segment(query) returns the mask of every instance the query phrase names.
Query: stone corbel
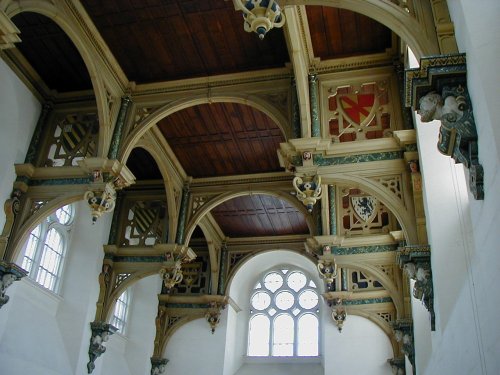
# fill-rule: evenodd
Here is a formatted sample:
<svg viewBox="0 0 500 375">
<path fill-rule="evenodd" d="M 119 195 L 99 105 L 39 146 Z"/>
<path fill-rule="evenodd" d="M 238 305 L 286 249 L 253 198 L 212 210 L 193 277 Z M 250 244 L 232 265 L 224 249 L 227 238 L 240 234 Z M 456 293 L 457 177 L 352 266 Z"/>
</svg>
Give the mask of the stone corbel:
<svg viewBox="0 0 500 375">
<path fill-rule="evenodd" d="M 352 296 L 352 292 L 342 291 L 328 292 L 322 294 L 325 300 L 331 309 L 332 311 L 331 315 L 333 320 L 336 325 L 339 332 L 342 333 L 343 325 L 347 317 L 347 311 L 343 301 L 350 300 Z"/>
<path fill-rule="evenodd" d="M 117 331 L 117 328 L 108 323 L 100 322 L 94 322 L 90 323 L 92 333 L 90 341 L 89 350 L 89 361 L 87 364 L 87 369 L 89 374 L 92 373 L 95 367 L 95 360 L 103 354 L 106 350 L 104 343 L 108 341 L 109 337 Z"/>
<path fill-rule="evenodd" d="M 85 191 L 84 198 L 88 203 L 91 210 L 91 214 L 93 223 L 105 213 L 111 212 L 114 208 L 116 203 L 116 191 L 135 183 L 135 178 L 128 168 L 115 160 L 99 158 L 88 158 L 79 162 L 79 166 L 87 173 L 91 176 L 92 183 L 88 191 Z"/>
<path fill-rule="evenodd" d="M 6 294 L 6 289 L 15 281 L 17 281 L 27 275 L 27 271 L 26 271 L 13 263 L 8 263 L 0 260 L 0 308 L 8 302 L 9 298 Z"/>
<path fill-rule="evenodd" d="M 431 266 L 430 247 L 427 245 L 417 245 L 413 246 L 408 246 L 400 247 L 396 254 L 396 259 L 401 269 L 407 274 L 409 278 L 415 280 L 413 291 L 413 296 L 421 301 L 430 313 L 431 321 L 431 329 L 435 331 L 435 316 L 433 302 L 433 288 Z"/>
<path fill-rule="evenodd" d="M 293 186 L 295 190 L 294 195 L 296 195 L 297 199 L 302 202 L 307 209 L 307 211 L 311 213 L 315 204 L 316 204 L 317 200 L 321 199 L 322 193 L 321 178 L 318 174 L 313 177 L 298 177 L 298 176 L 293 179 Z"/>
<path fill-rule="evenodd" d="M 151 375 L 161 375 L 165 374 L 166 368 L 166 366 L 169 361 L 168 359 L 164 358 L 155 357 L 151 357 Z"/>
<path fill-rule="evenodd" d="M 415 367 L 415 360 L 414 343 L 413 328 L 413 324 L 411 320 L 402 319 L 391 323 L 394 333 L 396 341 L 400 343 L 402 351 L 408 358 L 411 364 Z"/>
<path fill-rule="evenodd" d="M 469 169 L 469 187 L 476 200 L 484 200 L 483 169 L 478 159 L 478 137 L 471 103 L 467 87 L 466 66 L 465 54 L 454 54 L 422 58 L 420 62 L 420 68 L 406 70 L 405 89 L 406 106 L 411 107 L 420 114 L 422 122 L 429 122 L 433 120 L 440 120 L 441 124 L 438 145 L 438 150 L 443 154 L 452 157 L 456 163 L 463 163 L 465 167 Z"/>
<path fill-rule="evenodd" d="M 334 291 L 334 281 L 337 276 L 337 265 L 330 245 L 325 245 L 322 249 L 322 254 L 318 256 L 317 266 L 318 272 L 320 276 L 325 282 L 327 291 Z"/>
<path fill-rule="evenodd" d="M 159 271 L 160 277 L 162 278 L 164 286 L 166 293 L 171 293 L 174 287 L 180 283 L 183 279 L 182 264 L 194 260 L 196 256 L 193 250 L 187 247 L 185 252 L 181 250 L 177 251 L 170 251 L 165 254 L 165 260 L 162 265 Z"/>
<path fill-rule="evenodd" d="M 393 358 L 388 360 L 388 362 L 390 365 L 392 370 L 392 374 L 395 375 L 405 375 L 405 359 L 403 358 Z"/>
<path fill-rule="evenodd" d="M 212 334 L 214 334 L 216 328 L 220 322 L 220 316 L 223 309 L 225 309 L 226 303 L 227 302 L 212 301 L 210 302 L 209 302 L 207 311 L 205 315 L 205 317 L 210 326 Z"/>
</svg>

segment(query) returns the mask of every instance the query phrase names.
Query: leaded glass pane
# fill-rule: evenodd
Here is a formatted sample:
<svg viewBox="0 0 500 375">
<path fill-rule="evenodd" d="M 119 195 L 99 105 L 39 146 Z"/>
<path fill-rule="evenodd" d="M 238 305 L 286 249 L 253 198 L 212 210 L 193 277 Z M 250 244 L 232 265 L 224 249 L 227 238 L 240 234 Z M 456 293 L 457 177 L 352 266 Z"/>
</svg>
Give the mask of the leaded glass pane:
<svg viewBox="0 0 500 375">
<path fill-rule="evenodd" d="M 305 275 L 303 273 L 299 272 L 293 272 L 288 276 L 287 281 L 288 286 L 296 292 L 297 292 L 301 289 L 306 285 L 307 279 Z"/>
<path fill-rule="evenodd" d="M 274 319 L 273 326 L 273 348 L 272 352 L 273 356 L 293 356 L 294 336 L 294 320 L 290 315 L 286 314 L 281 314 Z"/>
<path fill-rule="evenodd" d="M 251 317 L 249 327 L 249 332 L 248 355 L 251 356 L 268 356 L 269 354 L 270 325 L 269 317 L 259 314 Z"/>
<path fill-rule="evenodd" d="M 274 292 L 278 289 L 283 285 L 283 277 L 279 274 L 275 272 L 268 274 L 264 279 L 264 284 L 266 288 L 272 292 Z"/>
<path fill-rule="evenodd" d="M 300 317 L 298 321 L 298 350 L 297 352 L 298 356 L 316 356 L 319 354 L 318 349 L 318 319 L 316 315 L 310 314 L 305 314 Z"/>
<path fill-rule="evenodd" d="M 251 300 L 252 307 L 260 311 L 265 309 L 269 306 L 271 302 L 271 298 L 268 293 L 264 292 L 258 292 L 253 295 L 253 296 Z"/>
</svg>

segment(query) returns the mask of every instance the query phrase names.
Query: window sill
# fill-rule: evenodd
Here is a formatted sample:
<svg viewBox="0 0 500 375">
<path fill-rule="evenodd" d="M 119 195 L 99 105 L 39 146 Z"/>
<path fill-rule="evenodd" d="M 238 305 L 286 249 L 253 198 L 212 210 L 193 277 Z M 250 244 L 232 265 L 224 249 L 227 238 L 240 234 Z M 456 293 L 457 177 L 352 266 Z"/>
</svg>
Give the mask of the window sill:
<svg viewBox="0 0 500 375">
<path fill-rule="evenodd" d="M 322 363 L 322 356 L 300 356 L 290 357 L 286 356 L 280 357 L 255 356 L 244 356 L 243 363 L 254 364 L 281 364 L 285 363 L 294 364 L 303 364 Z"/>
</svg>

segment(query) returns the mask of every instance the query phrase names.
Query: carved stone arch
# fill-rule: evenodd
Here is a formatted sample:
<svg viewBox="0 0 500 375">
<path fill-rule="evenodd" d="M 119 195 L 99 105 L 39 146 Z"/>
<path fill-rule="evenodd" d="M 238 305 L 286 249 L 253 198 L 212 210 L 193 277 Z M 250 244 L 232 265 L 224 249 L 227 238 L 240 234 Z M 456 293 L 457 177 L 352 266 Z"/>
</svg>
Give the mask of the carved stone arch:
<svg viewBox="0 0 500 375">
<path fill-rule="evenodd" d="M 323 183 L 326 184 L 339 184 L 337 183 L 353 184 L 361 189 L 365 192 L 374 196 L 382 202 L 391 212 L 397 219 L 402 228 L 405 237 L 409 244 L 418 243 L 416 228 L 415 215 L 411 212 L 413 205 L 409 208 L 405 206 L 405 202 L 401 199 L 389 189 L 380 183 L 370 178 L 349 174 L 330 174 L 323 177 Z"/>
<path fill-rule="evenodd" d="M 172 174 L 168 165 L 164 161 L 163 155 L 161 155 L 159 150 L 150 143 L 144 140 L 140 140 L 135 146 L 134 148 L 138 147 L 147 151 L 154 159 L 161 173 L 164 184 L 167 203 L 168 217 L 169 218 L 168 227 L 169 232 L 167 241 L 169 242 L 174 240 L 177 227 L 177 214 L 178 210 L 174 189 L 175 184 L 172 178 Z"/>
<path fill-rule="evenodd" d="M 233 94 L 228 94 L 220 95 L 214 94 L 209 97 L 205 94 L 193 95 L 170 102 L 159 108 L 146 117 L 138 124 L 134 128 L 124 141 L 120 154 L 119 160 L 125 162 L 134 146 L 139 141 L 146 131 L 155 125 L 160 120 L 174 113 L 187 108 L 203 104 L 229 102 L 247 105 L 253 107 L 269 116 L 280 129 L 286 140 L 288 132 L 286 131 L 289 121 L 285 118 L 279 109 L 273 106 L 258 96 L 254 95 L 248 95 L 237 92 Z"/>
<path fill-rule="evenodd" d="M 184 245 L 189 245 L 190 238 L 196 227 L 203 217 L 214 208 L 224 202 L 236 197 L 248 195 L 270 195 L 287 201 L 300 211 L 304 215 L 308 227 L 311 234 L 314 233 L 315 224 L 311 215 L 307 212 L 306 207 L 299 202 L 295 197 L 285 192 L 270 191 L 265 189 L 251 189 L 245 190 L 232 191 L 220 194 L 203 204 L 199 209 L 189 220 L 188 225 L 186 225 L 186 233 Z"/>
<path fill-rule="evenodd" d="M 203 319 L 205 314 L 205 309 L 201 309 L 200 313 L 191 313 L 184 316 L 178 320 L 166 330 L 165 335 L 162 341 L 160 350 L 163 356 L 164 356 L 167 345 L 174 333 L 180 328 L 184 325 L 192 321 L 199 319 Z"/>
<path fill-rule="evenodd" d="M 72 17 L 68 17 L 65 13 L 64 3 L 47 0 L 19 0 L 17 1 L 6 1 L 2 3 L 0 9 L 5 11 L 7 15 L 11 18 L 20 13 L 25 12 L 31 12 L 40 14 L 49 18 L 60 27 L 67 35 L 72 42 L 82 58 L 87 69 L 91 80 L 95 96 L 100 127 L 99 128 L 98 151 L 96 156 L 106 156 L 107 150 L 111 136 L 112 127 L 109 107 L 108 94 L 101 71 L 96 64 L 97 59 L 94 52 L 88 45 L 83 38 L 78 26 L 71 23 Z M 118 100 L 113 111 L 117 113 L 120 104 Z"/>
<path fill-rule="evenodd" d="M 343 256 L 338 256 L 335 258 L 338 266 L 361 271 L 374 278 L 383 285 L 384 288 L 388 291 L 390 296 L 392 299 L 398 313 L 398 315 L 403 313 L 404 309 L 403 300 L 398 289 L 396 284 L 382 270 L 371 264 L 365 262 L 355 261 L 350 259 Z"/>
<path fill-rule="evenodd" d="M 333 7 L 350 10 L 362 14 L 375 20 L 387 27 L 401 37 L 410 47 L 418 60 L 420 57 L 440 54 L 435 28 L 431 31 L 432 35 L 428 37 L 428 29 L 414 17 L 402 8 L 388 0 L 366 0 L 362 1 L 356 0 L 286 0 L 281 6 L 292 5 L 315 5 Z"/>
<path fill-rule="evenodd" d="M 363 317 L 371 321 L 381 328 L 388 337 L 391 343 L 392 348 L 394 356 L 398 355 L 399 349 L 399 345 L 395 339 L 391 326 L 384 319 L 380 318 L 377 314 L 370 312 L 364 310 L 359 308 L 355 308 L 348 306 L 348 314 Z"/>
<path fill-rule="evenodd" d="M 71 192 L 56 197 L 50 200 L 25 221 L 16 231 L 10 242 L 8 252 L 6 257 L 8 261 L 15 262 L 27 239 L 32 230 L 54 211 L 63 206 L 83 199 L 83 192 L 78 191 L 76 192 Z"/>
</svg>

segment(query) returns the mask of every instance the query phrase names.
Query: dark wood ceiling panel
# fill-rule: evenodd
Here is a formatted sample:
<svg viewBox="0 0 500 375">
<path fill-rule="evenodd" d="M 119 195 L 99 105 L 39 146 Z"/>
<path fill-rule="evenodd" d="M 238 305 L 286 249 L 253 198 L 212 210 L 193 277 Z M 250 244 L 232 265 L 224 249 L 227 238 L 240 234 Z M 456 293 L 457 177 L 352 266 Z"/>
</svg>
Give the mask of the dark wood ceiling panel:
<svg viewBox="0 0 500 375">
<path fill-rule="evenodd" d="M 216 221 L 226 236 L 235 238 L 240 237 L 265 236 L 291 235 L 294 234 L 308 234 L 309 232 L 305 219 L 302 213 L 286 201 L 277 198 L 272 196 L 262 195 L 249 195 L 235 198 L 225 202 L 214 208 L 211 212 Z"/>
<path fill-rule="evenodd" d="M 29 12 L 23 12 L 11 18 L 20 31 L 22 42 L 15 45 L 50 89 L 60 92 L 67 92 L 92 89 L 92 85 L 88 71 L 81 56 L 76 48 L 65 32 L 55 23 L 50 19 L 40 14 Z"/>
<path fill-rule="evenodd" d="M 282 132 L 274 122 L 265 114 L 249 106 L 233 103 L 215 103 L 191 107 L 175 113 L 160 121 L 158 126 L 188 175 L 197 178 L 281 171 L 277 155 L 279 144 L 285 141 Z"/>
<path fill-rule="evenodd" d="M 205 1 L 167 0 L 145 1 L 115 0 L 81 0 L 96 26 L 129 79 L 141 83 L 178 79 L 253 70 L 283 66 L 289 60 L 283 29 L 272 30 L 262 42 L 254 33 L 244 32 L 242 12 L 235 12 L 232 1 L 216 0 Z"/>
<path fill-rule="evenodd" d="M 138 147 L 133 149 L 127 161 L 127 166 L 137 179 L 135 180 L 151 180 L 162 179 L 161 173 L 156 162 L 149 152 L 142 148 Z"/>
<path fill-rule="evenodd" d="M 313 48 L 315 56 L 325 60 L 336 58 L 360 55 L 365 54 L 382 52 L 391 47 L 392 40 L 391 36 L 391 32 L 387 27 L 368 17 L 348 10 L 331 7 L 311 6 L 307 6 L 306 9 Z"/>
</svg>

